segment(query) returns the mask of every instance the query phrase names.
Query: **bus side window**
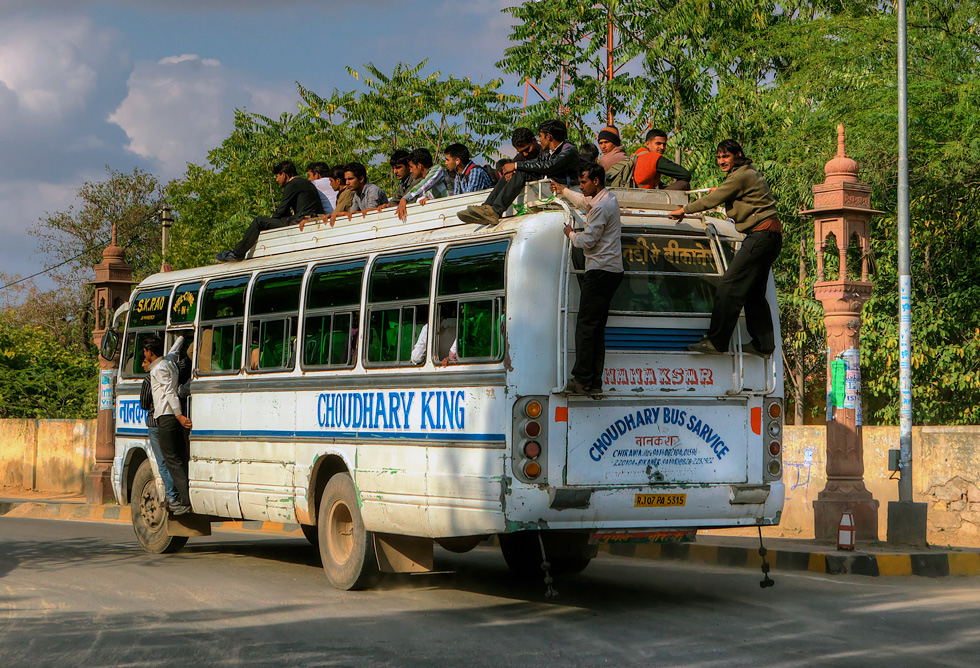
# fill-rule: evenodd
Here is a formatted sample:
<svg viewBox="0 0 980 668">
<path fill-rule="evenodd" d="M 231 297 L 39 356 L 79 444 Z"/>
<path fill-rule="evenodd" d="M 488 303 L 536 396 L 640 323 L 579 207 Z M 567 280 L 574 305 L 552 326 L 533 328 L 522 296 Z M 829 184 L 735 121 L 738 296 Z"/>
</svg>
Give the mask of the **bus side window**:
<svg viewBox="0 0 980 668">
<path fill-rule="evenodd" d="M 244 332 L 245 298 L 249 275 L 214 281 L 207 284 L 202 301 L 200 331 L 196 359 L 198 371 L 202 374 L 219 374 L 236 373 L 241 369 L 242 363 Z"/>
<path fill-rule="evenodd" d="M 264 273 L 257 277 L 251 294 L 248 369 L 254 371 L 291 370 L 295 359 L 294 351 L 302 280 L 305 269 Z"/>
<path fill-rule="evenodd" d="M 372 266 L 368 294 L 368 306 L 367 361 L 375 365 L 394 366 L 412 365 L 412 350 L 428 322 L 429 310 L 429 291 L 435 251 L 421 251 L 399 255 L 379 257 Z"/>
<path fill-rule="evenodd" d="M 440 359 L 448 357 L 455 342 L 458 362 L 479 362 L 498 361 L 503 358 L 504 325 L 505 319 L 504 305 L 505 263 L 508 242 L 501 241 L 473 246 L 455 247 L 447 251 L 441 262 L 437 295 L 438 305 L 438 334 L 436 351 Z"/>
<path fill-rule="evenodd" d="M 125 343 L 121 359 L 122 375 L 127 378 L 142 377 L 147 373 L 143 368 L 143 343 L 149 336 L 157 336 L 164 340 L 170 297 L 173 290 L 172 286 L 141 291 L 136 295 L 129 313 Z"/>
<path fill-rule="evenodd" d="M 348 262 L 314 267 L 307 285 L 302 346 L 302 364 L 304 368 L 314 367 L 331 368 L 352 368 L 356 362 L 362 281 L 366 260 Z"/>
</svg>

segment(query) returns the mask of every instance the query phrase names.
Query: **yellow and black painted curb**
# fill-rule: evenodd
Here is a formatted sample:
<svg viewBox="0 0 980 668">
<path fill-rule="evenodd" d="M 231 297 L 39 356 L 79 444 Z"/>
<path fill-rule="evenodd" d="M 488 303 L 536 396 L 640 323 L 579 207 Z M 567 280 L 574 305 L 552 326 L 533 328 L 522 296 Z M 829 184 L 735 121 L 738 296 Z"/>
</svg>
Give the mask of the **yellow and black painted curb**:
<svg viewBox="0 0 980 668">
<path fill-rule="evenodd" d="M 908 576 L 940 577 L 952 575 L 980 575 L 980 552 L 957 552 L 885 553 L 789 550 L 768 550 L 766 558 L 773 570 L 790 571 L 804 571 L 834 575 L 847 574 L 871 576 Z M 600 545 L 600 550 L 613 555 L 636 558 L 691 561 L 715 565 L 759 568 L 763 563 L 757 547 L 739 546 L 718 546 L 694 543 L 665 543 L 661 544 L 618 544 Z"/>
<path fill-rule="evenodd" d="M 959 552 L 885 553 L 790 550 L 770 550 L 766 557 L 773 569 L 781 571 L 805 571 L 832 575 L 849 574 L 871 576 L 909 576 L 940 577 L 952 575 L 980 575 L 980 552 Z M 713 565 L 759 568 L 763 561 L 756 546 L 719 546 L 696 543 L 663 543 L 641 544 L 617 543 L 600 545 L 599 549 L 612 555 L 642 559 L 689 561 Z M 131 523 L 131 511 L 128 506 L 69 503 L 26 502 L 0 502 L 0 516 L 29 518 Z M 304 537 L 299 524 L 247 520 L 212 523 L 212 531 L 248 531 L 277 534 L 287 537 Z M 497 546 L 497 541 L 492 538 L 484 544 Z"/>
<path fill-rule="evenodd" d="M 109 505 L 98 505 L 75 503 L 43 503 L 26 501 L 28 502 L 0 502 L 0 516 L 42 519 L 74 520 L 83 521 L 131 523 L 131 510 L 129 506 Z M 291 537 L 304 537 L 299 524 L 258 521 L 226 521 L 211 523 L 212 530 L 225 531 L 251 531 L 280 534 Z"/>
</svg>

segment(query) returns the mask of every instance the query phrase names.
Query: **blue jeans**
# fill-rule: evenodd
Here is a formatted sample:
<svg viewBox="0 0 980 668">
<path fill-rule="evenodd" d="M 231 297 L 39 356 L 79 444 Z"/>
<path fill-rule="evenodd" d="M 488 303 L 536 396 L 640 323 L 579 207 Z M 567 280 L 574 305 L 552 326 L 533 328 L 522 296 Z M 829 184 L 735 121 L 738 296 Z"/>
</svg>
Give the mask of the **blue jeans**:
<svg viewBox="0 0 980 668">
<path fill-rule="evenodd" d="M 160 444 L 159 427 L 148 426 L 149 442 L 150 448 L 157 463 L 157 467 L 165 489 L 167 498 L 171 505 L 176 505 L 180 503 L 179 496 L 176 487 L 165 462 Z"/>
</svg>

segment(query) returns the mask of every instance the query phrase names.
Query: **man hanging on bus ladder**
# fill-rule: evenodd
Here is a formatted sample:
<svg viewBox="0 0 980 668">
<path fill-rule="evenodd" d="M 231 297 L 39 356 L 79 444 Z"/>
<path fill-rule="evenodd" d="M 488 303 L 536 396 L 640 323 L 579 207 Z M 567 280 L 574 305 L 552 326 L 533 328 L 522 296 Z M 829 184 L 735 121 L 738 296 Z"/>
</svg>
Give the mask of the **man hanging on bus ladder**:
<svg viewBox="0 0 980 668">
<path fill-rule="evenodd" d="M 272 168 L 277 183 L 283 188 L 283 195 L 280 204 L 270 217 L 256 217 L 247 229 L 243 238 L 233 249 L 216 255 L 216 260 L 220 262 L 235 262 L 243 260 L 248 252 L 255 246 L 261 231 L 279 228 L 299 223 L 309 216 L 323 215 L 324 211 L 318 190 L 306 179 L 298 176 L 295 164 L 290 161 L 281 161 Z"/>
<path fill-rule="evenodd" d="M 174 515 L 183 515 L 191 510 L 189 495 L 188 474 L 187 466 L 189 453 L 185 451 L 188 441 L 185 431 L 191 429 L 192 423 L 190 419 L 184 416 L 177 390 L 178 386 L 179 372 L 175 362 L 163 357 L 163 342 L 158 336 L 150 336 L 143 341 L 143 349 L 144 359 L 148 366 L 150 385 L 154 408 L 154 417 L 158 425 L 160 449 L 178 494 L 178 503 L 169 508 Z"/>
<path fill-rule="evenodd" d="M 440 165 L 434 165 L 431 152 L 426 147 L 413 150 L 409 159 L 409 165 L 412 177 L 418 181 L 406 192 L 397 203 L 397 213 L 400 220 L 405 221 L 407 217 L 407 204 L 413 202 L 418 202 L 422 204 L 431 199 L 446 197 L 449 193 L 452 182 L 444 167 Z M 378 207 L 379 212 L 392 204 L 390 203 Z"/>
<path fill-rule="evenodd" d="M 565 226 L 564 233 L 574 247 L 583 249 L 585 257 L 585 272 L 581 285 L 581 294 L 575 334 L 576 357 L 569 386 L 570 391 L 582 394 L 601 393 L 605 352 L 605 328 L 611 301 L 623 278 L 624 268 L 622 257 L 620 208 L 617 199 L 605 186 L 605 171 L 599 164 L 592 164 L 582 167 L 579 178 L 580 194 L 553 180 L 550 190 L 566 199 L 574 206 L 588 212 L 584 230 L 580 232 L 573 231 L 570 225 Z"/>
<path fill-rule="evenodd" d="M 444 149 L 445 167 L 448 173 L 453 176 L 453 195 L 459 195 L 493 188 L 490 177 L 484 169 L 471 160 L 470 151 L 464 144 L 454 143 Z"/>
<path fill-rule="evenodd" d="M 564 122 L 558 119 L 546 120 L 539 125 L 539 141 L 542 152 L 537 158 L 506 164 L 503 169 L 504 178 L 496 185 L 483 205 L 471 206 L 456 215 L 464 222 L 496 225 L 506 211 L 523 191 L 524 185 L 534 179 L 549 177 L 565 185 L 572 185 L 577 177 L 579 165 L 579 156 L 577 148 L 567 141 L 567 130 Z"/>
<path fill-rule="evenodd" d="M 775 348 L 773 324 L 769 305 L 766 298 L 769 274 L 782 246 L 782 227 L 768 183 L 744 154 L 742 147 L 733 139 L 725 139 L 718 145 L 716 158 L 718 166 L 727 176 L 724 182 L 699 199 L 673 211 L 669 215 L 679 221 L 687 214 L 700 212 L 725 204 L 727 216 L 734 220 L 736 230 L 745 235 L 742 245 L 718 283 L 709 329 L 702 340 L 689 346 L 689 350 L 708 353 L 726 352 L 744 305 L 746 324 L 751 340 L 742 347 L 746 353 L 764 356 L 770 356 Z"/>
</svg>

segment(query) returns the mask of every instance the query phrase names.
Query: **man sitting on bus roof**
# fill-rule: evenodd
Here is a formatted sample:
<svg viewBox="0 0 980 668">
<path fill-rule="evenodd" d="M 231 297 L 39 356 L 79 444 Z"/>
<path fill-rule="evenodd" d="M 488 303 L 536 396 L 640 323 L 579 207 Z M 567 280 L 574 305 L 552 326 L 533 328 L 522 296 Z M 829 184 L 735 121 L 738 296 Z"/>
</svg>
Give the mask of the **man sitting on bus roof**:
<svg viewBox="0 0 980 668">
<path fill-rule="evenodd" d="M 235 262 L 243 260 L 248 252 L 255 246 L 261 231 L 279 228 L 299 223 L 307 217 L 324 214 L 319 192 L 308 180 L 298 176 L 295 164 L 291 161 L 281 161 L 274 166 L 272 171 L 278 184 L 283 188 L 283 195 L 280 204 L 270 217 L 256 217 L 247 229 L 243 238 L 233 249 L 216 255 L 218 262 Z"/>
<path fill-rule="evenodd" d="M 460 143 L 454 143 L 446 147 L 444 151 L 446 171 L 453 176 L 453 195 L 459 195 L 493 188 L 490 177 L 484 169 L 471 160 L 470 151 L 466 146 Z"/>
<path fill-rule="evenodd" d="M 418 181 L 402 196 L 397 205 L 397 212 L 400 220 L 406 220 L 407 214 L 407 204 L 416 201 L 422 204 L 431 199 L 447 197 L 452 182 L 445 169 L 440 165 L 434 165 L 431 152 L 425 148 L 420 148 L 413 151 L 409 160 L 409 165 L 413 179 Z M 382 206 L 379 210 L 386 208 Z"/>
<path fill-rule="evenodd" d="M 579 180 L 581 193 L 576 192 L 557 182 L 552 181 L 551 190 L 588 214 L 584 230 L 576 232 L 567 224 L 563 231 L 574 247 L 583 249 L 585 257 L 585 272 L 582 282 L 575 337 L 576 357 L 568 387 L 571 392 L 587 394 L 601 393 L 605 351 L 605 330 L 610 304 L 624 276 L 621 242 L 621 229 L 620 209 L 617 199 L 605 186 L 605 170 L 598 164 L 583 165 Z"/>
<path fill-rule="evenodd" d="M 336 205 L 337 193 L 333 187 L 329 178 L 330 168 L 325 162 L 312 162 L 307 167 L 308 180 L 316 187 L 319 192 L 322 206 L 325 214 L 331 214 L 334 210 Z"/>
<path fill-rule="evenodd" d="M 389 201 L 384 191 L 377 185 L 368 181 L 365 165 L 356 162 L 352 162 L 345 166 L 345 180 L 347 189 L 353 192 L 353 198 L 350 210 L 346 213 L 350 221 L 354 212 L 361 212 L 365 218 L 369 211 L 376 209 Z M 330 225 L 334 226 L 337 215 L 336 211 L 330 218 Z"/>
<path fill-rule="evenodd" d="M 503 169 L 504 178 L 496 185 L 483 205 L 471 206 L 456 215 L 464 222 L 496 225 L 506 211 L 523 191 L 524 185 L 532 179 L 550 177 L 566 185 L 574 184 L 579 166 L 579 156 L 577 148 L 567 141 L 567 128 L 563 121 L 551 118 L 538 126 L 540 146 L 543 152 L 536 158 L 506 164 Z"/>
<path fill-rule="evenodd" d="M 661 176 L 670 177 L 674 181 L 662 189 L 679 190 L 685 191 L 690 188 L 691 172 L 674 162 L 664 157 L 667 141 L 667 135 L 664 131 L 657 129 L 652 129 L 646 134 L 645 145 L 636 151 L 633 178 L 638 188 L 649 189 L 661 188 Z"/>
<path fill-rule="evenodd" d="M 390 157 L 389 162 L 396 183 L 394 191 L 391 198 L 392 201 L 398 202 L 407 191 L 418 182 L 418 179 L 414 178 L 411 172 L 409 161 L 411 155 L 411 151 L 404 149 L 396 149 Z"/>
</svg>

